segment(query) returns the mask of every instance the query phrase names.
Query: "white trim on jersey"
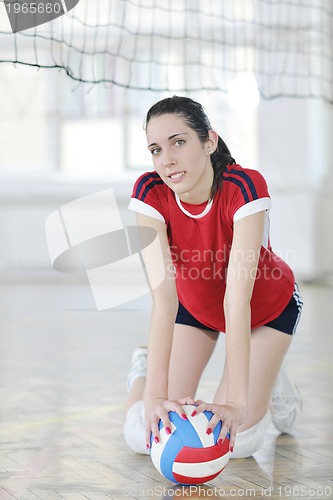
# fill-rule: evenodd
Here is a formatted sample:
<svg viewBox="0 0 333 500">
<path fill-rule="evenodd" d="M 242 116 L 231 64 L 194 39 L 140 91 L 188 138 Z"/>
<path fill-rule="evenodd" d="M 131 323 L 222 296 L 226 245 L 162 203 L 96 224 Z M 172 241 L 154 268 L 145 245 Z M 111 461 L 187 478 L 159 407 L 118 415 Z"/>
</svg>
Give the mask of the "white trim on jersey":
<svg viewBox="0 0 333 500">
<path fill-rule="evenodd" d="M 270 209 L 272 206 L 271 199 L 268 197 L 263 197 L 265 198 L 260 198 L 250 202 L 242 206 L 235 212 L 233 220 L 235 222 L 247 216 L 252 215 L 256 213 L 261 211 Z"/>
<path fill-rule="evenodd" d="M 262 246 L 268 250 L 269 242 L 270 223 L 269 214 L 269 210 L 266 210 L 265 215 L 264 228 L 262 242 Z"/>
<path fill-rule="evenodd" d="M 135 198 L 131 198 L 128 207 L 128 209 L 151 217 L 165 223 L 165 220 L 163 216 L 156 209 L 144 202 Z"/>
<path fill-rule="evenodd" d="M 211 208 L 213 203 L 213 199 L 210 199 L 207 203 L 206 207 L 205 208 L 202 213 L 196 214 L 192 214 L 182 206 L 181 201 L 176 193 L 175 194 L 175 198 L 178 205 L 182 212 L 186 215 L 194 219 L 198 219 L 203 217 L 209 212 Z"/>
</svg>

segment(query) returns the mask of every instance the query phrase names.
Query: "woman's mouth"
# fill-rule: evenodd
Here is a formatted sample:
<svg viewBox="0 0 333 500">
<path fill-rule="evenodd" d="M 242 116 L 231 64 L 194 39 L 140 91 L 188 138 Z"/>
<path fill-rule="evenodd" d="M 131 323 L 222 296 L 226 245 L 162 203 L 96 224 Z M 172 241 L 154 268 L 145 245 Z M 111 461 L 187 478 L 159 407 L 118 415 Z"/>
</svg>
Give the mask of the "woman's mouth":
<svg viewBox="0 0 333 500">
<path fill-rule="evenodd" d="M 174 173 L 167 177 L 169 177 L 169 178 L 172 182 L 176 182 L 182 179 L 186 172 L 184 171 L 180 172 L 178 172 Z"/>
</svg>

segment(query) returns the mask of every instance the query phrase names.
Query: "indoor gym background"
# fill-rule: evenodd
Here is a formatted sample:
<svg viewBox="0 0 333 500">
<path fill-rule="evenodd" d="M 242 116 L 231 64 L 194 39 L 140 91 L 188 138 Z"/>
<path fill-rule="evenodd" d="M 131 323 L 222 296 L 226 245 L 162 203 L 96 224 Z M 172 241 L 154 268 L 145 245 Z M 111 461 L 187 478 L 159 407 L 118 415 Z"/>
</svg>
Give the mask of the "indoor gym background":
<svg viewBox="0 0 333 500">
<path fill-rule="evenodd" d="M 66 204 L 112 187 L 124 226 L 133 224 L 133 217 L 126 209 L 132 186 L 139 173 L 151 169 L 142 126 L 145 112 L 156 100 L 175 93 L 191 96 L 204 104 L 213 123 L 240 164 L 260 170 L 268 181 L 274 207 L 271 214 L 273 248 L 291 264 L 301 287 L 305 305 L 298 333 L 288 356 L 288 369 L 303 394 L 303 414 L 294 436 L 278 436 L 272 427 L 263 449 L 254 458 L 230 462 L 221 476 L 200 492 L 193 492 L 191 497 L 220 497 L 222 489 L 230 495 L 263 497 L 280 498 L 322 498 L 332 493 L 332 370 L 333 183 L 332 118 L 332 2 L 328 0 L 281 1 L 247 0 L 219 1 L 100 0 L 93 3 L 81 0 L 74 10 L 51 22 L 19 33 L 12 34 L 4 6 L 0 3 L 0 150 L 0 272 L 1 276 L 0 423 L 0 499 L 37 499 L 180 498 L 180 493 L 160 477 L 146 457 L 135 456 L 126 448 L 121 432 L 126 386 L 126 377 L 133 348 L 146 342 L 150 300 L 147 294 L 138 297 L 136 274 L 123 268 L 114 287 L 125 286 L 127 299 L 115 307 L 97 311 L 96 300 L 85 272 L 62 273 L 52 270 L 45 231 L 46 217 Z M 221 340 L 199 389 L 202 397 L 209 397 L 224 354 Z"/>
</svg>

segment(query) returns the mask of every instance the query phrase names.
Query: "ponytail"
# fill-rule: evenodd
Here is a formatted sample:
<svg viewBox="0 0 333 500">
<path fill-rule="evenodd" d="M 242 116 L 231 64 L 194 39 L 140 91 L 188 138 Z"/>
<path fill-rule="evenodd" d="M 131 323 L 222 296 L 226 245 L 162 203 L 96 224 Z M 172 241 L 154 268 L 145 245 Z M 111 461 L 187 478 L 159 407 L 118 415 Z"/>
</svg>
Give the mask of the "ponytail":
<svg viewBox="0 0 333 500">
<path fill-rule="evenodd" d="M 213 184 L 211 190 L 211 198 L 213 198 L 217 191 L 222 186 L 223 178 L 223 174 L 226 168 L 230 164 L 235 164 L 236 162 L 232 156 L 227 146 L 220 136 L 218 136 L 218 142 L 217 147 L 211 157 L 211 160 L 214 172 L 214 177 Z"/>
</svg>

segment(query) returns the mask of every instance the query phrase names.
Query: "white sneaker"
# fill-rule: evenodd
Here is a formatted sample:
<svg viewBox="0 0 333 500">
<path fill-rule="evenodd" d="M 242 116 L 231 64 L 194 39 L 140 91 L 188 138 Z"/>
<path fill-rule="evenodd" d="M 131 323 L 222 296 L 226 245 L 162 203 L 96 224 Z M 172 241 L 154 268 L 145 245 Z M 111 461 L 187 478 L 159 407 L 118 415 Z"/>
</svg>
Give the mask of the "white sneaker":
<svg viewBox="0 0 333 500">
<path fill-rule="evenodd" d="M 272 393 L 271 403 L 272 415 L 272 420 L 276 428 L 282 433 L 288 434 L 292 432 L 296 425 L 298 417 L 301 411 L 302 401 L 300 394 L 296 386 L 292 382 L 282 366 Z"/>
<path fill-rule="evenodd" d="M 142 346 L 134 350 L 131 361 L 131 366 L 129 374 L 127 380 L 127 387 L 128 393 L 131 389 L 135 379 L 141 376 L 146 376 L 147 360 L 147 346 Z"/>
</svg>

